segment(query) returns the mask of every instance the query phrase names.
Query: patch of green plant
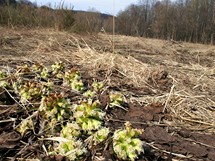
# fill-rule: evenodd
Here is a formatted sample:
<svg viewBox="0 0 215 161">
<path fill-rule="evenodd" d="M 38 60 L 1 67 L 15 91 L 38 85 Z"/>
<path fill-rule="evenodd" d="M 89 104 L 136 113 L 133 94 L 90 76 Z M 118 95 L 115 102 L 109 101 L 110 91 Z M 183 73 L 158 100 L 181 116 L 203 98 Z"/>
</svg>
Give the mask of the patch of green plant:
<svg viewBox="0 0 215 161">
<path fill-rule="evenodd" d="M 57 62 L 51 66 L 52 68 L 52 74 L 56 76 L 56 78 L 63 78 L 64 77 L 64 73 L 65 67 L 63 63 L 64 62 Z"/>
<path fill-rule="evenodd" d="M 0 71 L 0 87 L 5 87 L 9 85 L 9 83 L 5 80 L 3 79 L 7 77 L 7 73 L 3 71 Z"/>
<path fill-rule="evenodd" d="M 118 93 L 114 92 L 116 93 L 111 93 L 110 96 L 110 107 L 120 107 L 124 101 L 123 98 L 122 94 Z"/>
<path fill-rule="evenodd" d="M 50 120 L 54 120 L 58 121 L 63 120 L 66 115 L 69 115 L 69 107 L 70 105 L 69 100 L 65 99 L 63 95 L 61 94 L 52 93 L 46 96 L 43 96 L 41 102 L 39 109 L 40 111 L 44 112 L 45 117 L 49 119 Z"/>
<path fill-rule="evenodd" d="M 98 130 L 101 126 L 103 122 L 104 117 L 106 113 L 99 108 L 99 104 L 98 101 L 93 101 L 90 99 L 86 101 L 83 101 L 79 104 L 73 105 L 73 115 L 77 122 L 85 132 L 91 133 L 92 130 Z"/>
<path fill-rule="evenodd" d="M 92 83 L 92 86 L 95 92 L 100 92 L 104 87 L 104 83 L 103 82 L 99 82 L 95 81 Z"/>
<path fill-rule="evenodd" d="M 101 127 L 99 130 L 93 133 L 87 138 L 85 142 L 87 141 L 88 143 L 88 147 L 91 147 L 96 145 L 102 142 L 107 139 L 110 132 L 109 128 L 105 127 Z"/>
<path fill-rule="evenodd" d="M 143 145 L 143 141 L 141 141 L 138 137 L 142 132 L 141 130 L 135 129 L 132 128 L 130 123 L 126 121 L 125 125 L 125 129 L 115 131 L 113 137 L 113 149 L 118 158 L 125 160 L 129 160 L 133 161 L 138 158 L 138 155 L 143 152 L 144 152 Z"/>
<path fill-rule="evenodd" d="M 76 70 L 72 69 L 66 72 L 65 73 L 64 80 L 65 78 L 64 83 L 64 84 L 69 85 L 72 89 L 80 92 L 84 90 L 84 85 L 81 79 L 80 72 Z"/>
<path fill-rule="evenodd" d="M 49 95 L 53 90 L 54 88 L 54 82 L 50 81 L 46 81 L 48 82 L 41 82 L 42 90 L 42 95 L 45 96 Z"/>
<path fill-rule="evenodd" d="M 46 79 L 44 80 L 48 79 L 49 75 L 50 76 L 48 68 L 44 67 L 40 73 L 41 78 Z"/>
<path fill-rule="evenodd" d="M 45 65 L 38 63 L 34 63 L 36 64 L 32 65 L 32 70 L 37 72 L 41 72 L 43 70 L 44 66 Z"/>
<path fill-rule="evenodd" d="M 80 160 L 84 158 L 89 151 L 89 154 L 93 147 L 103 146 L 113 138 L 113 150 L 117 157 L 123 160 L 135 160 L 143 151 L 143 142 L 137 137 L 141 134 L 141 130 L 133 129 L 129 123 L 125 123 L 125 128 L 111 132 L 108 126 L 106 127 L 108 109 L 102 110 L 100 106 L 99 97 L 101 93 L 107 90 L 110 100 L 108 108 L 122 107 L 124 102 L 124 98 L 122 94 L 118 92 L 109 92 L 107 87 L 105 87 L 104 83 L 95 81 L 92 84 L 84 86 L 83 80 L 79 71 L 74 69 L 68 70 L 62 62 L 56 63 L 47 67 L 42 64 L 24 65 L 17 67 L 14 73 L 9 74 L 0 71 L 0 82 L 3 86 L 8 85 L 13 86 L 11 88 L 16 95 L 14 99 L 22 103 L 23 107 L 30 118 L 32 118 L 30 115 L 35 111 L 40 119 L 39 123 L 43 123 L 42 130 L 43 136 L 39 139 L 49 138 L 54 143 L 46 145 L 45 146 L 49 155 L 61 155 L 66 157 L 70 160 Z M 31 119 L 23 119 L 16 129 L 18 131 L 23 135 L 27 129 L 39 129 L 35 127 L 38 123 Z M 9 77 L 7 78 L 13 77 L 13 79 L 3 79 Z M 60 81 L 62 83 L 55 83 Z"/>
<path fill-rule="evenodd" d="M 61 134 L 60 133 L 61 137 L 66 138 L 70 139 L 68 138 L 72 137 L 76 137 L 80 136 L 81 132 L 81 127 L 76 123 L 78 122 L 72 121 L 74 122 L 69 122 L 64 126 L 62 127 Z"/>
<path fill-rule="evenodd" d="M 95 92 L 91 90 L 87 90 L 87 91 L 83 93 L 83 96 L 89 98 L 94 98 L 96 96 L 96 92 Z"/>
<path fill-rule="evenodd" d="M 82 157 L 87 151 L 84 147 L 83 142 L 81 140 L 77 140 L 76 138 L 65 139 L 67 138 L 62 138 L 60 139 L 59 139 L 58 143 L 55 143 L 54 146 L 54 152 L 55 154 L 59 154 L 63 156 L 66 156 L 69 160 L 73 161 L 74 160 L 79 160 L 81 159 L 81 155 Z"/>
<path fill-rule="evenodd" d="M 24 134 L 26 130 L 30 129 L 34 129 L 34 123 L 32 119 L 26 119 L 22 120 L 22 121 L 17 129 L 17 132 L 18 130 L 21 134 L 22 136 Z"/>
<path fill-rule="evenodd" d="M 50 73 L 49 69 L 42 64 L 36 63 L 33 65 L 32 66 L 32 71 L 36 73 L 38 78 L 42 78 L 46 80 L 50 77 Z"/>
<path fill-rule="evenodd" d="M 102 82 L 98 82 L 94 80 L 91 86 L 93 88 L 91 89 L 86 90 L 83 94 L 84 97 L 91 98 L 91 99 L 95 98 L 97 94 L 102 92 L 103 89 L 104 91 L 104 83 Z"/>
<path fill-rule="evenodd" d="M 21 66 L 17 66 L 16 73 L 16 74 L 20 75 L 25 74 L 27 74 L 31 72 L 31 70 L 29 66 L 30 65 L 25 64 Z"/>
<path fill-rule="evenodd" d="M 42 92 L 42 88 L 40 84 L 36 82 L 32 81 L 27 81 L 29 82 L 26 82 L 22 85 L 19 87 L 19 93 L 21 97 L 20 102 L 25 103 L 23 102 L 30 101 L 35 98 L 36 99 L 41 97 Z"/>
</svg>

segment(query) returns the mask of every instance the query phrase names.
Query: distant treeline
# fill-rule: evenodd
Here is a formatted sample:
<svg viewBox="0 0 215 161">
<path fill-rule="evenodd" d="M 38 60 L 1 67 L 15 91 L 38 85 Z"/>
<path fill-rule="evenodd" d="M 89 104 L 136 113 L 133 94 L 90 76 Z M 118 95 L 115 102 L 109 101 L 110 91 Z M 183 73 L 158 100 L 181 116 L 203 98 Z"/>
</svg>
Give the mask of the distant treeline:
<svg viewBox="0 0 215 161">
<path fill-rule="evenodd" d="M 179 41 L 184 41 L 215 44 L 215 0 L 173 0 L 175 1 L 167 0 L 139 0 L 137 4 L 132 4 L 122 11 L 120 11 L 116 17 L 116 33 L 119 34 L 165 39 L 173 39 Z M 51 27 L 60 30 L 68 30 L 74 32 L 82 32 L 95 33 L 100 32 L 103 27 L 106 32 L 112 32 L 112 17 L 106 14 L 102 14 L 94 10 L 86 11 L 88 12 L 78 11 L 74 11 L 70 8 L 66 9 L 61 4 L 55 9 L 45 6 L 37 7 L 37 5 L 26 0 L 0 0 L 0 26 L 17 27 L 28 27 L 32 28 L 37 27 L 43 28 L 44 27 Z"/>
<path fill-rule="evenodd" d="M 111 25 L 111 16 L 106 14 L 102 14 L 94 10 L 86 11 L 88 12 L 80 11 L 73 11 L 72 8 L 67 8 L 63 7 L 63 3 L 59 4 L 59 5 L 54 7 L 54 9 L 48 6 L 43 6 L 39 7 L 34 3 L 29 2 L 31 1 L 25 0 L 0 0 L 0 26 L 5 26 L 14 28 L 16 27 L 39 28 L 45 28 L 49 27 L 54 28 L 58 30 L 64 30 L 76 32 L 85 32 L 89 33 L 96 32 L 100 32 L 102 27 Z"/>
<path fill-rule="evenodd" d="M 215 43 L 215 0 L 166 0 L 140 0 L 138 4 L 133 4 L 129 6 L 125 10 L 120 12 L 117 17 L 117 32 L 121 34 L 141 36 L 148 37 L 166 39 L 172 39 L 180 41 L 184 41 L 206 43 Z"/>
<path fill-rule="evenodd" d="M 2 26 L 15 27 L 26 27 L 30 28 L 45 27 L 53 27 L 57 29 L 65 29 L 69 28 L 73 25 L 74 21 L 74 18 L 72 12 L 68 10 L 59 8 L 60 9 L 54 10 L 45 6 L 39 7 L 27 0 L 17 0 L 19 1 L 11 0 L 1 0 L 0 7 L 0 25 Z"/>
</svg>

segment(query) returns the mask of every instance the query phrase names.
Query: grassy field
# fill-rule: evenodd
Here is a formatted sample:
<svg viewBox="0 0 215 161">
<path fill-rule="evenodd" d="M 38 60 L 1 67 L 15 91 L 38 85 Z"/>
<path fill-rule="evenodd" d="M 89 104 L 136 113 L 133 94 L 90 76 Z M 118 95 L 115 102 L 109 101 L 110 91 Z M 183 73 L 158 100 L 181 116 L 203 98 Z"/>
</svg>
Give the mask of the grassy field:
<svg viewBox="0 0 215 161">
<path fill-rule="evenodd" d="M 13 71 L 19 66 L 41 63 L 47 67 L 57 62 L 62 62 L 68 68 L 72 68 L 80 71 L 84 84 L 92 84 L 92 80 L 105 83 L 105 90 L 98 95 L 101 107 L 107 113 L 103 122 L 104 126 L 110 129 L 110 135 L 100 144 L 89 147 L 84 147 L 88 149 L 87 154 L 82 156 L 81 160 L 117 160 L 118 156 L 114 150 L 112 143 L 112 135 L 116 129 L 123 129 L 124 122 L 129 121 L 133 128 L 137 128 L 144 131 L 139 137 L 143 142 L 144 153 L 139 154 L 138 160 L 213 160 L 215 156 L 215 83 L 215 47 L 209 45 L 195 44 L 172 41 L 167 41 L 117 35 L 114 36 L 115 44 L 115 52 L 112 51 L 112 36 L 102 33 L 98 34 L 80 35 L 57 31 L 50 29 L 38 29 L 33 30 L 23 29 L 16 30 L 5 28 L 0 28 L 0 69 L 8 72 Z M 50 156 L 47 150 L 54 140 L 48 142 L 43 138 L 54 137 L 59 137 L 59 132 L 48 134 L 41 132 L 42 128 L 38 128 L 41 133 L 29 133 L 24 131 L 24 136 L 17 132 L 16 127 L 27 118 L 33 117 L 36 124 L 47 124 L 46 120 L 40 121 L 41 114 L 35 113 L 38 110 L 23 110 L 23 105 L 20 105 L 20 98 L 17 96 L 12 97 L 8 89 L 0 87 L 0 160 L 19 158 L 18 160 L 26 159 L 59 160 L 63 160 L 63 156 L 57 154 Z M 119 92 L 123 97 L 124 103 L 122 106 L 113 108 L 106 108 L 109 101 L 109 94 L 112 92 Z M 79 92 L 75 97 L 69 93 L 66 97 L 72 97 L 76 103 L 81 97 Z M 53 91 L 56 93 L 60 91 L 67 93 L 68 87 Z M 33 101 L 32 106 L 38 102 Z"/>
</svg>

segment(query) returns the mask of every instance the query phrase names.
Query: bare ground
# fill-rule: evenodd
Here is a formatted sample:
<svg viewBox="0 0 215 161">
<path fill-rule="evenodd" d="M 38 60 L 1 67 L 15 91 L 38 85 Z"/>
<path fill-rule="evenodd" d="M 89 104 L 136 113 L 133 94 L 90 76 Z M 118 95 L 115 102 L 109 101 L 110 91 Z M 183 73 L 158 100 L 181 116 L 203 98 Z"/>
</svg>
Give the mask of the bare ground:
<svg viewBox="0 0 215 161">
<path fill-rule="evenodd" d="M 112 37 L 106 34 L 90 35 L 79 35 L 42 29 L 38 30 L 13 30 L 4 28 L 0 28 L 0 68 L 9 69 L 24 63 L 41 62 L 48 64 L 61 60 L 66 64 L 75 66 L 81 71 L 85 80 L 88 81 L 92 78 L 99 80 L 105 80 L 111 90 L 116 90 L 122 92 L 127 100 L 128 112 L 118 108 L 110 111 L 109 116 L 108 126 L 114 129 L 122 127 L 125 121 L 130 121 L 134 127 L 145 129 L 141 139 L 145 141 L 145 154 L 138 159 L 141 160 L 214 160 L 215 156 L 215 46 L 188 43 L 123 36 L 115 35 L 115 53 L 112 53 L 112 45 L 111 41 Z M 26 138 L 21 138 L 19 134 L 13 130 L 14 122 L 0 122 L 0 159 L 4 160 L 16 157 L 21 156 L 22 151 L 17 151 Z M 14 101 L 6 108 L 2 105 L 0 100 L 0 118 L 2 121 L 15 117 L 19 117 Z M 95 154 L 95 158 L 89 157 L 85 160 L 117 160 L 110 147 L 104 151 Z M 107 102 L 105 93 L 100 99 L 104 107 Z M 27 150 L 32 151 L 38 147 L 29 146 Z M 55 160 L 62 160 L 62 158 L 56 156 Z M 35 152 L 39 155 L 41 151 Z M 4 99 L 2 94 L 1 99 Z"/>
</svg>

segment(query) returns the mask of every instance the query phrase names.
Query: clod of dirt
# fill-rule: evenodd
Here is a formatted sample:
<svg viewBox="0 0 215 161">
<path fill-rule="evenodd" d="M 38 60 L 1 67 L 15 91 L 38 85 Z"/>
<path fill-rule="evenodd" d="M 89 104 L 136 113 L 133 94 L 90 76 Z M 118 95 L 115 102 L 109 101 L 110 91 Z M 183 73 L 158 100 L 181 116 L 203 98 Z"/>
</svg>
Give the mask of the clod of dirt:
<svg viewBox="0 0 215 161">
<path fill-rule="evenodd" d="M 144 132 L 143 137 L 145 139 L 149 141 L 151 141 L 161 144 L 170 144 L 176 141 L 176 138 L 173 136 L 172 136 L 163 128 L 155 126 L 156 127 L 147 127 Z"/>
<path fill-rule="evenodd" d="M 9 105 L 11 105 L 15 103 L 15 102 L 4 89 L 0 88 L 0 105 L 4 104 Z"/>
<path fill-rule="evenodd" d="M 18 133 L 14 131 L 12 132 L 7 133 L 9 132 L 5 133 L 4 131 L 0 136 L 0 151 L 2 150 L 11 149 L 18 145 L 19 144 L 19 140 L 21 139 L 20 133 L 19 135 Z"/>
<path fill-rule="evenodd" d="M 164 91 L 166 91 L 170 90 L 170 89 L 172 85 L 172 81 L 169 77 L 168 79 L 168 72 L 166 70 L 160 69 L 161 70 L 156 70 L 152 71 L 152 72 L 148 79 L 148 82 L 153 85 L 153 86 L 158 88 Z"/>
<path fill-rule="evenodd" d="M 125 115 L 120 118 L 123 118 L 124 120 L 135 121 L 155 121 L 160 120 L 158 119 L 162 116 L 163 106 L 164 105 L 157 103 L 153 103 L 146 106 L 142 106 L 136 103 L 134 103 L 129 105 L 129 112 L 125 114 Z"/>
<path fill-rule="evenodd" d="M 42 158 L 42 160 L 47 160 L 60 161 L 68 161 L 66 158 L 60 155 L 50 155 L 52 156 L 47 156 Z"/>
<path fill-rule="evenodd" d="M 101 93 L 99 96 L 99 100 L 101 108 L 104 109 L 107 105 L 108 104 L 110 103 L 110 98 L 108 92 L 104 91 L 106 92 Z"/>
<path fill-rule="evenodd" d="M 147 127 L 144 132 L 142 136 L 145 141 L 149 142 L 153 142 L 156 146 L 162 150 L 165 150 L 173 152 L 179 154 L 196 156 L 194 157 L 199 158 L 203 158 L 211 160 L 213 160 L 215 155 L 215 140 L 215 136 L 211 135 L 200 134 L 196 133 L 192 133 L 192 132 L 187 130 L 183 130 L 178 132 L 179 135 L 171 134 L 165 129 L 161 127 L 155 126 L 151 127 Z"/>
</svg>

